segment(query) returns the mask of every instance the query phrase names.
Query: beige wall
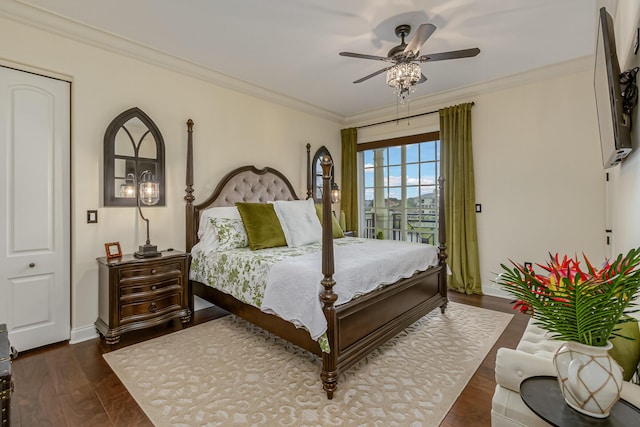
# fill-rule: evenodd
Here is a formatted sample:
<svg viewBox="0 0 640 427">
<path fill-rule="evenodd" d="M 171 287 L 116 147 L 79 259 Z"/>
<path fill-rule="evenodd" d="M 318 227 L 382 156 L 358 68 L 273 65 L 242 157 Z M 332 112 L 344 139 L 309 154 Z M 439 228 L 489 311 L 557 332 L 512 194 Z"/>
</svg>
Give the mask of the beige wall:
<svg viewBox="0 0 640 427">
<path fill-rule="evenodd" d="M 604 173 L 602 169 L 591 69 L 478 96 L 473 118 L 474 153 L 476 169 L 476 199 L 484 209 L 477 216 L 483 289 L 488 293 L 495 293 L 491 281 L 500 270 L 500 264 L 509 261 L 543 263 L 548 259 L 548 252 L 572 255 L 586 253 L 595 264 L 604 260 Z"/>
<path fill-rule="evenodd" d="M 604 174 L 601 164 L 592 76 L 589 59 L 574 67 L 559 67 L 557 72 L 534 72 L 514 78 L 520 83 L 500 89 L 471 89 L 475 94 L 441 99 L 438 105 L 426 105 L 421 108 L 426 112 L 440 107 L 473 101 L 472 117 L 476 192 L 476 202 L 482 204 L 482 212 L 477 215 L 478 234 L 483 291 L 488 294 L 505 295 L 492 283 L 502 264 L 509 261 L 544 263 L 549 252 L 588 254 L 593 261 L 599 263 L 604 259 Z M 439 125 L 438 114 L 432 114 L 407 121 L 360 129 L 359 143 L 437 129 Z M 349 125 L 365 124 L 354 120 Z M 418 112 L 419 107 L 413 106 L 412 111 Z"/>
<path fill-rule="evenodd" d="M 94 258 L 104 255 L 104 242 L 120 241 L 123 252 L 133 252 L 145 239 L 145 229 L 134 208 L 102 208 L 102 156 L 104 132 L 109 123 L 122 111 L 137 106 L 150 116 L 159 128 L 164 138 L 166 151 L 166 207 L 146 208 L 143 213 L 150 219 L 151 242 L 161 248 L 184 248 L 184 205 L 186 138 L 186 119 L 194 119 L 195 185 L 196 201 L 201 200 L 212 190 L 216 181 L 231 168 L 247 164 L 276 167 L 289 177 L 301 198 L 306 195 L 306 143 L 310 142 L 314 150 L 325 144 L 340 164 L 340 124 L 214 85 L 130 58 L 23 25 L 0 17 L 0 62 L 17 64 L 68 77 L 72 82 L 72 336 L 81 339 L 93 333 L 92 325 L 97 317 L 97 264 Z M 86 224 L 86 212 L 90 209 L 98 209 L 99 224 Z M 339 171 L 335 173 L 339 183 Z"/>
</svg>

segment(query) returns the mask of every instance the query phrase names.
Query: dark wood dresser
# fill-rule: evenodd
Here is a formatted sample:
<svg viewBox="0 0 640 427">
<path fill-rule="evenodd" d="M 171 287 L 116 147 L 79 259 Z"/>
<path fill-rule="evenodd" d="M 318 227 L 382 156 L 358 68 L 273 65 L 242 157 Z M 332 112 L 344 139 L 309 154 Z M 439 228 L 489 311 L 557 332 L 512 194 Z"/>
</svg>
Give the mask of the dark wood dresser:
<svg viewBox="0 0 640 427">
<path fill-rule="evenodd" d="M 179 317 L 183 324 L 190 322 L 191 315 L 188 274 L 189 254 L 177 250 L 165 251 L 158 257 L 142 259 L 129 254 L 115 259 L 97 258 L 99 265 L 99 316 L 95 323 L 96 328 L 104 336 L 107 343 L 112 344 L 119 342 L 121 333 L 133 330 L 154 326 Z"/>
<path fill-rule="evenodd" d="M 13 391 L 13 385 L 11 369 L 11 361 L 15 356 L 15 352 L 11 347 L 8 340 L 8 331 L 5 324 L 0 324 L 0 411 L 0 427 L 8 427 L 10 424 L 10 420 L 11 416 L 10 411 L 11 407 L 10 403 L 11 395 Z"/>
</svg>

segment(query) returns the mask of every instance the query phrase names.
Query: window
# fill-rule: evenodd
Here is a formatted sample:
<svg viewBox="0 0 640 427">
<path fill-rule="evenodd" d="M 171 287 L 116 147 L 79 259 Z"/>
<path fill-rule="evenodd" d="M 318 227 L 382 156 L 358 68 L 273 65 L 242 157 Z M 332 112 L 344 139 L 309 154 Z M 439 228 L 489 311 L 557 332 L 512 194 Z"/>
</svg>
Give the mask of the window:
<svg viewBox="0 0 640 427">
<path fill-rule="evenodd" d="M 362 185 L 361 192 L 364 203 L 360 203 L 361 227 L 361 236 L 371 238 L 412 241 L 433 244 L 437 244 L 439 200 L 437 183 L 440 172 L 440 149 L 439 132 L 430 133 L 367 143 L 358 146 L 362 160 Z"/>
</svg>

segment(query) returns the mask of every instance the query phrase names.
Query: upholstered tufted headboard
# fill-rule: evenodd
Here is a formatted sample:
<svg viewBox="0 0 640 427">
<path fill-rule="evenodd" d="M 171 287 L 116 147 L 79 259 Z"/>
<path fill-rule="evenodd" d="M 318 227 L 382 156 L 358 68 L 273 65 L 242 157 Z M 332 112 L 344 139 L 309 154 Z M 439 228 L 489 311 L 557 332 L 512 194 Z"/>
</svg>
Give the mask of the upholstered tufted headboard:
<svg viewBox="0 0 640 427">
<path fill-rule="evenodd" d="M 203 203 L 187 205 L 187 216 L 191 221 L 187 220 L 186 250 L 190 251 L 192 246 L 197 242 L 197 233 L 201 212 L 209 207 L 233 206 L 238 202 L 247 202 L 264 203 L 277 200 L 294 200 L 298 198 L 289 180 L 280 172 L 272 168 L 266 167 L 260 170 L 253 166 L 244 166 L 231 171 L 223 177 L 211 195 Z"/>
<path fill-rule="evenodd" d="M 218 206 L 233 206 L 238 202 L 245 202 L 266 203 L 267 201 L 284 200 L 292 200 L 297 199 L 295 192 L 287 178 L 277 170 L 267 167 L 262 169 L 258 169 L 253 166 L 245 166 L 234 170 L 227 174 L 220 182 L 211 197 L 197 207 L 202 208 Z"/>
</svg>

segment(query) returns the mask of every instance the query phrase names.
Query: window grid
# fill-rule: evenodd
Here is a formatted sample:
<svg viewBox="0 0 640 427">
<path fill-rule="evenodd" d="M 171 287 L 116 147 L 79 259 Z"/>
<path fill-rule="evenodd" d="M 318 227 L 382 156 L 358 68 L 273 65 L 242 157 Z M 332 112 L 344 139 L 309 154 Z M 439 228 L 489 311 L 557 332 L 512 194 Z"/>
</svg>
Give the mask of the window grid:
<svg viewBox="0 0 640 427">
<path fill-rule="evenodd" d="M 438 193 L 437 180 L 440 170 L 439 160 L 440 140 L 433 140 L 389 147 L 381 147 L 363 151 L 364 159 L 364 222 L 361 236 L 371 238 L 401 240 L 433 244 L 437 244 L 438 224 Z"/>
</svg>

